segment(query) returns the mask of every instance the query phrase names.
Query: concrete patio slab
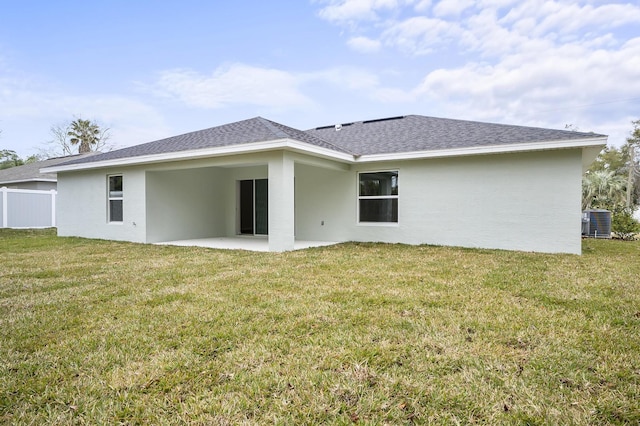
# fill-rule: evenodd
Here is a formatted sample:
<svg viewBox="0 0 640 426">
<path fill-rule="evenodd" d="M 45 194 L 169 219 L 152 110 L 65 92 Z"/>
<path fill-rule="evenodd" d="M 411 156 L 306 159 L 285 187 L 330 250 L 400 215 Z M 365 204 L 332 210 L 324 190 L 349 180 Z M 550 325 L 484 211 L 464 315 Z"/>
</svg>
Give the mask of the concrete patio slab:
<svg viewBox="0 0 640 426">
<path fill-rule="evenodd" d="M 194 246 L 220 249 L 243 250 L 262 252 L 268 252 L 269 248 L 268 237 L 243 236 L 235 237 L 219 237 L 179 240 L 154 243 L 160 245 L 189 246 Z M 294 250 L 299 250 L 314 247 L 319 247 L 337 244 L 337 242 L 311 241 L 304 241 L 296 240 L 294 244 Z"/>
</svg>

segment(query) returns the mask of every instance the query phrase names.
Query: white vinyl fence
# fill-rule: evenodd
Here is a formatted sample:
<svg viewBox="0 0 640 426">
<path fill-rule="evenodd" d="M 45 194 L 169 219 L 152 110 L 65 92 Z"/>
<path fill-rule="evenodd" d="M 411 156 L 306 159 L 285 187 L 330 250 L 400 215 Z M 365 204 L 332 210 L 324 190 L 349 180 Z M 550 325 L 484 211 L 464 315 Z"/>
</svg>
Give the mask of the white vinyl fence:
<svg viewBox="0 0 640 426">
<path fill-rule="evenodd" d="M 0 190 L 0 228 L 33 228 L 56 227 L 55 209 L 57 190 L 46 191 L 42 190 L 10 189 L 3 186 Z"/>
</svg>

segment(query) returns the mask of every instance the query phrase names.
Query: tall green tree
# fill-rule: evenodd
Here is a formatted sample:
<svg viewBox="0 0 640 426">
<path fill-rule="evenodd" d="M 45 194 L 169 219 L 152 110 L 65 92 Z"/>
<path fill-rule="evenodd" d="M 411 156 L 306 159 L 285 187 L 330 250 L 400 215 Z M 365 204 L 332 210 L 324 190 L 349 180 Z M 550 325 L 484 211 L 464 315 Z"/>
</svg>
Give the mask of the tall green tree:
<svg viewBox="0 0 640 426">
<path fill-rule="evenodd" d="M 628 163 L 627 180 L 627 196 L 626 201 L 628 210 L 634 210 L 638 203 L 638 199 L 640 190 L 640 185 L 636 184 L 640 175 L 640 167 L 638 167 L 638 153 L 640 150 L 640 120 L 632 121 L 633 129 L 629 138 L 628 136 L 626 146 L 628 150 L 628 155 L 629 159 Z"/>
<path fill-rule="evenodd" d="M 612 146 L 607 146 L 601 151 L 596 159 L 591 165 L 589 169 L 590 173 L 595 171 L 606 170 L 613 171 L 614 174 L 626 176 L 627 165 L 629 160 L 629 153 L 626 145 L 619 148 Z"/>
<path fill-rule="evenodd" d="M 15 151 L 11 150 L 4 149 L 0 151 L 0 170 L 22 165 L 24 164 L 24 161 L 19 157 Z"/>
<path fill-rule="evenodd" d="M 93 147 L 97 145 L 100 140 L 101 134 L 100 126 L 90 120 L 84 120 L 79 118 L 71 122 L 70 129 L 67 133 L 71 145 L 79 145 L 78 152 L 83 153 L 91 152 Z"/>
<path fill-rule="evenodd" d="M 110 150 L 112 148 L 108 142 L 110 138 L 110 129 L 104 128 L 95 121 L 76 118 L 74 121 L 64 122 L 52 126 L 50 130 L 53 139 L 45 143 L 45 147 L 40 149 L 41 156 L 47 158 L 71 155 L 84 152 Z"/>
<path fill-rule="evenodd" d="M 620 147 L 608 146 L 604 148 L 585 175 L 583 179 L 583 208 L 604 208 L 616 212 L 626 211 L 631 213 L 637 209 L 640 198 L 640 168 L 638 164 L 638 159 L 640 152 L 640 120 L 632 121 L 634 128 L 625 144 Z"/>
</svg>

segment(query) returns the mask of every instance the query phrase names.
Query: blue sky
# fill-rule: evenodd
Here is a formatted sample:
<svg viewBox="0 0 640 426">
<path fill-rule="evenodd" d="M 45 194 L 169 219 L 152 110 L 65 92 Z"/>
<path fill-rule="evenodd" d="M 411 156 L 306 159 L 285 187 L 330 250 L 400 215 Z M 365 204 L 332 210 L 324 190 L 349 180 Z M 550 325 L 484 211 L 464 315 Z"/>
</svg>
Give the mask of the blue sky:
<svg viewBox="0 0 640 426">
<path fill-rule="evenodd" d="M 78 117 L 95 120 L 111 130 L 111 144 L 122 147 L 257 116 L 302 129 L 343 122 L 411 114 L 556 128 L 571 124 L 580 130 L 608 134 L 610 144 L 621 145 L 631 130 L 631 120 L 640 119 L 640 5 L 637 1 L 437 0 L 352 0 L 244 1 L 222 2 L 186 0 L 165 2 L 111 0 L 107 2 L 1 0 L 0 25 L 0 149 L 13 149 L 22 157 L 39 152 L 51 138 L 50 127 Z"/>
</svg>

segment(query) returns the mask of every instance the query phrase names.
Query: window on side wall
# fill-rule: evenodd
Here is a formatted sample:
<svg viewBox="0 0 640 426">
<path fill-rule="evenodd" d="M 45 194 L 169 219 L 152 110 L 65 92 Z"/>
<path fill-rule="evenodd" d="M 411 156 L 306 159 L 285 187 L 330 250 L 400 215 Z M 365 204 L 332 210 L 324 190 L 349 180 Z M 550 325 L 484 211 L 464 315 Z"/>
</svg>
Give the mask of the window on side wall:
<svg viewBox="0 0 640 426">
<path fill-rule="evenodd" d="M 398 223 L 398 171 L 380 171 L 378 172 L 365 172 L 359 173 L 358 209 L 359 223 Z"/>
<path fill-rule="evenodd" d="M 123 179 L 122 175 L 110 175 L 108 178 L 108 222 L 113 223 L 123 223 Z"/>
</svg>

